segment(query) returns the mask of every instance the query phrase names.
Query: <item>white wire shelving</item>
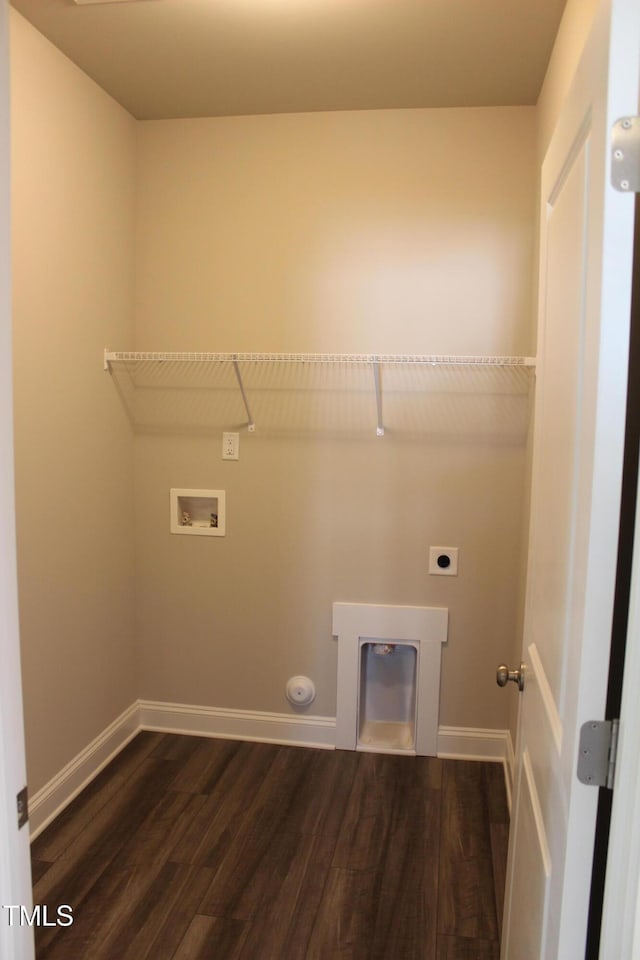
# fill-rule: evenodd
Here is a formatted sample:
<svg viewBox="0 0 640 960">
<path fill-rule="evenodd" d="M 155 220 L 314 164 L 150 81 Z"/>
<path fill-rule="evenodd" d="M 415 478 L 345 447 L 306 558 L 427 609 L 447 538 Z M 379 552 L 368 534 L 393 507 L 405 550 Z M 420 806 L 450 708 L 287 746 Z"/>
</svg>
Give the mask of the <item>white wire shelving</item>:
<svg viewBox="0 0 640 960">
<path fill-rule="evenodd" d="M 151 361 L 160 363 L 173 362 L 231 363 L 235 362 L 262 363 L 340 363 L 371 364 L 375 363 L 445 365 L 454 366 L 462 365 L 485 366 L 514 366 L 535 367 L 535 358 L 518 356 L 492 356 L 385 354 L 300 353 L 263 353 L 181 352 L 114 352 L 104 349 L 104 369 L 108 370 L 110 364 L 117 361 Z"/>
<path fill-rule="evenodd" d="M 213 368 L 219 371 L 230 371 L 231 380 L 225 372 L 227 389 L 234 383 L 241 397 L 246 415 L 248 431 L 254 432 L 256 425 L 249 396 L 254 390 L 265 389 L 265 382 L 258 371 L 284 365 L 289 370 L 288 379 L 289 389 L 304 390 L 299 379 L 293 387 L 290 373 L 292 369 L 358 370 L 358 390 L 364 390 L 364 378 L 368 378 L 375 400 L 377 437 L 385 434 L 385 423 L 383 413 L 383 386 L 392 383 L 402 369 L 414 371 L 421 369 L 464 370 L 518 370 L 525 374 L 535 370 L 535 358 L 523 356 L 491 356 L 392 354 L 290 353 L 257 353 L 113 351 L 104 349 L 103 369 L 112 372 L 120 367 L 127 372 L 131 388 L 149 387 L 153 372 L 166 374 L 162 381 L 165 388 L 176 385 L 176 371 L 191 367 L 200 369 Z M 415 384 L 408 387 L 416 396 L 421 390 Z"/>
</svg>

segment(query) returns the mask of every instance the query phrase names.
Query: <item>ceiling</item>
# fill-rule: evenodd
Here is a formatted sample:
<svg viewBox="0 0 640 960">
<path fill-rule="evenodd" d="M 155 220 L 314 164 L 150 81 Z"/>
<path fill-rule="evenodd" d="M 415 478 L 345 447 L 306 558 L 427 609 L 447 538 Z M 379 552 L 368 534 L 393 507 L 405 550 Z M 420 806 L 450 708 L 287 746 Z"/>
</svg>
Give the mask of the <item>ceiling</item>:
<svg viewBox="0 0 640 960">
<path fill-rule="evenodd" d="M 77 3 L 73 0 L 12 0 L 12 5 L 63 52 L 138 119 L 148 119 L 356 109 L 514 105 L 535 105 L 566 0 L 139 0 Z"/>
</svg>

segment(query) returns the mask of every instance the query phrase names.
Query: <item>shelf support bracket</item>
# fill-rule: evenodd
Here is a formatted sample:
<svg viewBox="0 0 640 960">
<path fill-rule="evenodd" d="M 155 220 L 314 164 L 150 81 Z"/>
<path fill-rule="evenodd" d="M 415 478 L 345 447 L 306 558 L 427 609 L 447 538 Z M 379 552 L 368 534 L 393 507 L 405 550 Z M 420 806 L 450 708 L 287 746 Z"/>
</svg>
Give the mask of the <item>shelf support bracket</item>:
<svg viewBox="0 0 640 960">
<path fill-rule="evenodd" d="M 246 394 L 238 361 L 234 358 L 233 363 L 234 369 L 246 412 L 248 421 L 248 432 L 255 432 L 255 423 L 252 416 Z"/>
<path fill-rule="evenodd" d="M 383 423 L 382 404 L 381 374 L 380 369 L 380 363 L 376 361 L 373 364 L 373 371 L 376 400 L 377 414 L 377 424 L 376 435 L 379 437 L 383 437 L 385 432 Z"/>
</svg>

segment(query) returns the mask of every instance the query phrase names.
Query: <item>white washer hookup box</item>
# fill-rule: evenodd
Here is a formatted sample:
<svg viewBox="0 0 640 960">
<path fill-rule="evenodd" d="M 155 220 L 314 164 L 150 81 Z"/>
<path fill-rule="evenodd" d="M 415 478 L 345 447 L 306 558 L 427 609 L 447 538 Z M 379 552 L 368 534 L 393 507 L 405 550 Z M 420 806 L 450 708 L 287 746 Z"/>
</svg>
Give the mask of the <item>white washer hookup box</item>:
<svg viewBox="0 0 640 960">
<path fill-rule="evenodd" d="M 225 490 L 178 489 L 173 487 L 170 491 L 170 533 L 179 534 L 222 537 L 226 535 Z"/>
</svg>

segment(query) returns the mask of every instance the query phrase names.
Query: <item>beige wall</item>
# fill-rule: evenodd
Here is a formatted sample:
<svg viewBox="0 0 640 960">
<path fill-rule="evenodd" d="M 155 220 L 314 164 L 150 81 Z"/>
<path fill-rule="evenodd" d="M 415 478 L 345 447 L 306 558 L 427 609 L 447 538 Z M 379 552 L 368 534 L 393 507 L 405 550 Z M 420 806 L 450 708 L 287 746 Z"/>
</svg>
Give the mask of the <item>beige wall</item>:
<svg viewBox="0 0 640 960">
<path fill-rule="evenodd" d="M 525 451 L 526 397 L 495 394 L 505 383 L 462 373 L 425 381 L 385 382 L 386 436 L 376 438 L 372 381 L 345 392 L 320 377 L 309 393 L 276 372 L 269 391 L 255 390 L 258 432 L 245 433 L 237 394 L 179 391 L 143 395 L 152 417 L 133 435 L 117 384 L 100 369 L 102 346 L 119 349 L 529 354 L 535 127 L 534 109 L 382 111 L 137 124 L 14 13 L 12 17 L 17 518 L 27 740 L 31 791 L 38 789 L 136 698 L 285 712 L 284 682 L 293 673 L 309 673 L 317 683 L 316 715 L 335 713 L 336 648 L 331 636 L 332 601 L 447 605 L 451 613 L 449 642 L 443 654 L 442 724 L 503 729 L 508 721 L 508 698 L 494 686 L 495 664 L 517 648 L 517 602 Z M 225 488 L 228 536 L 218 539 L 170 536 L 168 499 L 171 486 Z M 460 576 L 454 580 L 427 576 L 427 547 L 445 543 L 460 548 Z M 220 461 L 221 430 L 241 427 L 241 456 L 237 464 Z"/>
<path fill-rule="evenodd" d="M 149 122 L 139 124 L 139 163 L 136 328 L 136 349 L 472 353 L 524 354 L 531 348 L 529 322 L 532 195 L 534 171 L 534 108 L 372 111 Z"/>
<path fill-rule="evenodd" d="M 451 611 L 449 644 L 444 651 L 441 722 L 450 725 L 505 728 L 509 698 L 495 686 L 495 666 L 517 648 L 516 615 L 524 470 L 524 430 L 511 428 L 512 401 L 496 400 L 503 420 L 479 421 L 473 376 L 462 373 L 447 382 L 454 391 L 429 419 L 421 396 L 395 398 L 399 427 L 376 439 L 374 426 L 352 430 L 332 420 L 325 430 L 314 430 L 329 400 L 319 392 L 302 417 L 305 395 L 278 382 L 280 419 L 257 390 L 256 405 L 269 415 L 253 436 L 243 431 L 238 463 L 220 462 L 221 429 L 237 428 L 241 413 L 211 419 L 208 436 L 197 418 L 181 432 L 165 427 L 182 396 L 158 398 L 157 413 L 136 441 L 137 592 L 140 693 L 145 698 L 260 710 L 287 711 L 283 684 L 289 675 L 308 672 L 317 684 L 313 714 L 334 714 L 336 651 L 331 636 L 331 601 L 447 605 Z M 530 312 L 535 166 L 535 111 L 527 108 L 478 110 L 419 110 L 140 123 L 137 223 L 136 346 L 144 350 L 300 351 L 530 354 Z M 171 536 L 168 529 L 169 488 L 226 488 L 228 535 L 223 539 Z M 427 576 L 428 545 L 455 545 L 461 550 L 458 579 Z"/>
<path fill-rule="evenodd" d="M 132 119 L 13 10 L 11 17 L 15 431 L 20 611 L 29 787 L 33 794 L 123 711 L 138 694 L 134 675 L 133 486 L 133 452 L 130 426 L 108 376 L 100 368 L 104 345 L 132 343 L 134 170 L 135 125 Z"/>
</svg>

